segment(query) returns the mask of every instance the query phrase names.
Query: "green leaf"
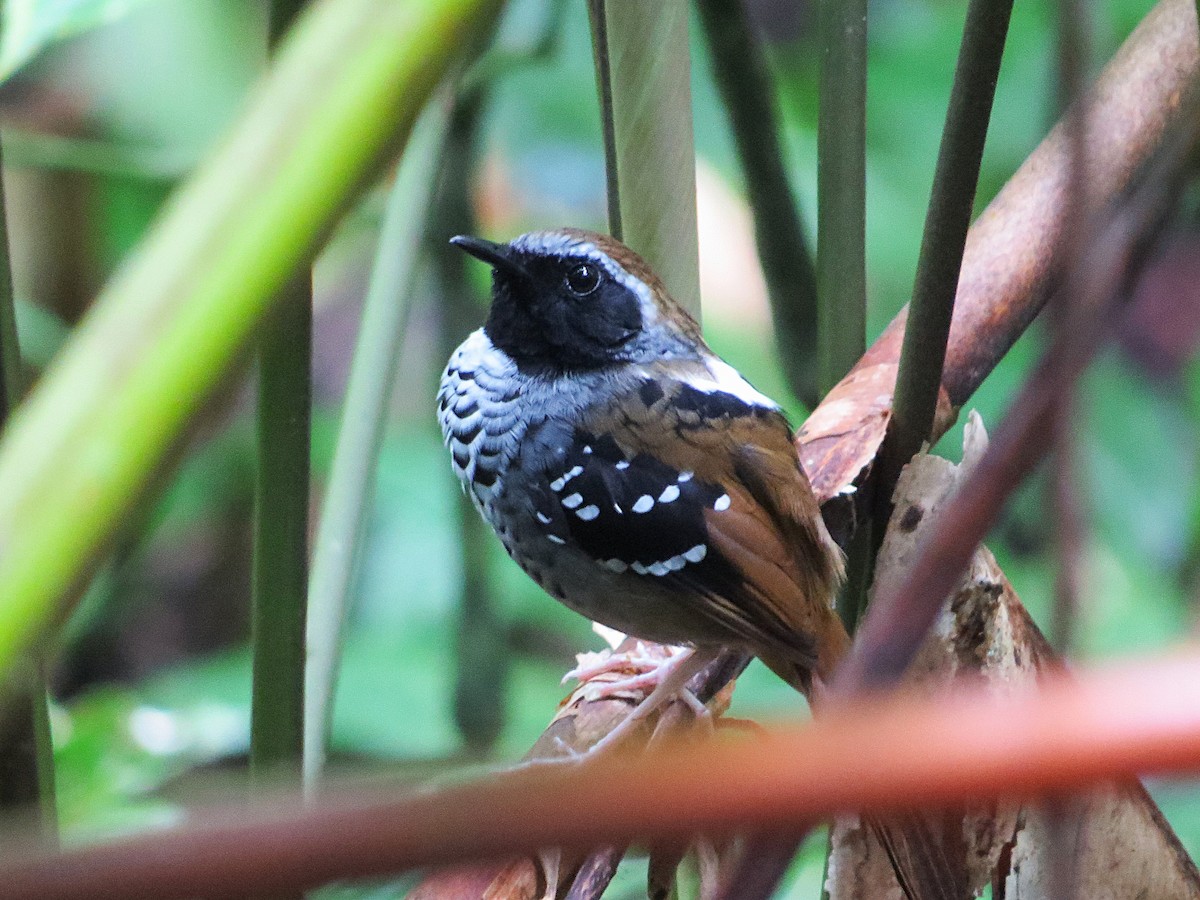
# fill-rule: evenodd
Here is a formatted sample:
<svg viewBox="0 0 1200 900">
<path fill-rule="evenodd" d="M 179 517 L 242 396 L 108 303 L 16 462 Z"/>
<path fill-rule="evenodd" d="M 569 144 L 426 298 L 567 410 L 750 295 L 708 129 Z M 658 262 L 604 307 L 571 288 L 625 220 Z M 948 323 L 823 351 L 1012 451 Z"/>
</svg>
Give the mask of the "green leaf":
<svg viewBox="0 0 1200 900">
<path fill-rule="evenodd" d="M 433 3 L 386 0 L 331 0 L 314 6 L 290 34 L 273 69 L 229 138 L 174 198 L 136 254 L 111 283 L 13 421 L 0 447 L 0 611 L 0 670 L 35 638 L 91 569 L 183 437 L 190 420 L 229 372 L 288 275 L 310 255 L 363 183 L 409 131 L 420 108 L 462 43 L 464 29 L 484 24 L 497 9 L 496 0 L 443 0 Z"/>
</svg>

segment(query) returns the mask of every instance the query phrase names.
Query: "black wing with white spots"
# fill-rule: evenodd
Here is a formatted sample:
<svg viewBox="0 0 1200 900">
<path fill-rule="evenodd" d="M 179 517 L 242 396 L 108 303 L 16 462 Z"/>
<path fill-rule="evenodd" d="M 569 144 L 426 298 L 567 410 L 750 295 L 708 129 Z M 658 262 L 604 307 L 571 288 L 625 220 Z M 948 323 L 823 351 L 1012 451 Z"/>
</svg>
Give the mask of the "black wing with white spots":
<svg viewBox="0 0 1200 900">
<path fill-rule="evenodd" d="M 534 513 L 551 543 L 562 545 L 569 542 L 613 572 L 660 578 L 700 566 L 709 558 L 710 547 L 704 517 L 705 510 L 724 510 L 731 499 L 721 486 L 702 482 L 693 472 L 677 469 L 647 454 L 626 455 L 612 438 L 575 430 L 567 440 L 556 441 L 560 450 L 547 469 L 539 490 L 534 493 Z"/>
</svg>

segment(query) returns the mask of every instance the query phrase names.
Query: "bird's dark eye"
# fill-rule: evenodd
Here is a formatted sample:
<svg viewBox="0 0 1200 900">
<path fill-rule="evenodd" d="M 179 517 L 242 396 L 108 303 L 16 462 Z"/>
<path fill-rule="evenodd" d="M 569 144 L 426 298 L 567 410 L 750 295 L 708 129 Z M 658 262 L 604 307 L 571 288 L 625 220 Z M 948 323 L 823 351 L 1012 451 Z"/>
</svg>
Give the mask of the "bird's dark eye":
<svg viewBox="0 0 1200 900">
<path fill-rule="evenodd" d="M 600 283 L 601 277 L 599 268 L 595 265 L 590 263 L 580 263 L 569 270 L 565 277 L 566 286 L 575 294 L 579 296 L 586 296 L 596 290 Z"/>
</svg>

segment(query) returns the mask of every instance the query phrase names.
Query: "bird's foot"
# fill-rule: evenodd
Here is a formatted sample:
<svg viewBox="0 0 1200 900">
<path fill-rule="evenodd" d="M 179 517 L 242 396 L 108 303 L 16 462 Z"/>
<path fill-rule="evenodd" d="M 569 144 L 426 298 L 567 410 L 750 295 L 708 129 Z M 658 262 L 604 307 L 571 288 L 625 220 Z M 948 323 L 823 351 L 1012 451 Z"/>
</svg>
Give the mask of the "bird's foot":
<svg viewBox="0 0 1200 900">
<path fill-rule="evenodd" d="M 577 655 L 577 666 L 563 676 L 562 683 L 577 679 L 583 686 L 601 676 L 616 675 L 628 677 L 613 679 L 604 679 L 594 682 L 598 687 L 619 686 L 620 690 L 633 691 L 646 684 L 654 685 L 654 674 L 664 665 L 688 652 L 685 648 L 656 645 L 647 645 L 639 641 L 631 649 L 623 651 L 607 649 L 597 653 L 582 653 Z M 649 674 L 649 681 L 642 681 Z"/>
<path fill-rule="evenodd" d="M 699 717 L 707 717 L 707 708 L 686 687 L 689 680 L 711 662 L 715 655 L 713 651 L 706 650 L 670 648 L 669 654 L 651 669 L 647 668 L 635 675 L 621 680 L 594 681 L 585 685 L 587 699 L 592 700 L 618 696 L 625 697 L 644 697 L 625 719 L 590 749 L 588 755 L 601 753 L 618 745 L 641 728 L 665 703 L 677 699 L 683 701 Z"/>
</svg>

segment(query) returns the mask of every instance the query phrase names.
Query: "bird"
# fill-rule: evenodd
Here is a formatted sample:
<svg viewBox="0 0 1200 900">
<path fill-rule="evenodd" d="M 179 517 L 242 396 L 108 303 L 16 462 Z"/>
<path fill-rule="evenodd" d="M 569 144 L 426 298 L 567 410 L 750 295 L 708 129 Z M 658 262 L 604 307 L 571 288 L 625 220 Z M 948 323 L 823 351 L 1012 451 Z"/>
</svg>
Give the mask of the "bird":
<svg viewBox="0 0 1200 900">
<path fill-rule="evenodd" d="M 647 713 L 725 647 L 749 651 L 804 694 L 826 682 L 850 643 L 833 601 L 843 576 L 843 554 L 831 537 L 793 444 L 793 432 L 781 408 L 708 347 L 698 324 L 639 255 L 611 236 L 570 228 L 526 233 L 505 244 L 459 235 L 451 243 L 492 267 L 491 306 L 485 322 L 453 352 L 441 378 L 437 401 L 439 422 L 456 476 L 516 563 L 553 598 L 594 621 L 643 640 L 692 648 L 641 706 Z"/>
</svg>

